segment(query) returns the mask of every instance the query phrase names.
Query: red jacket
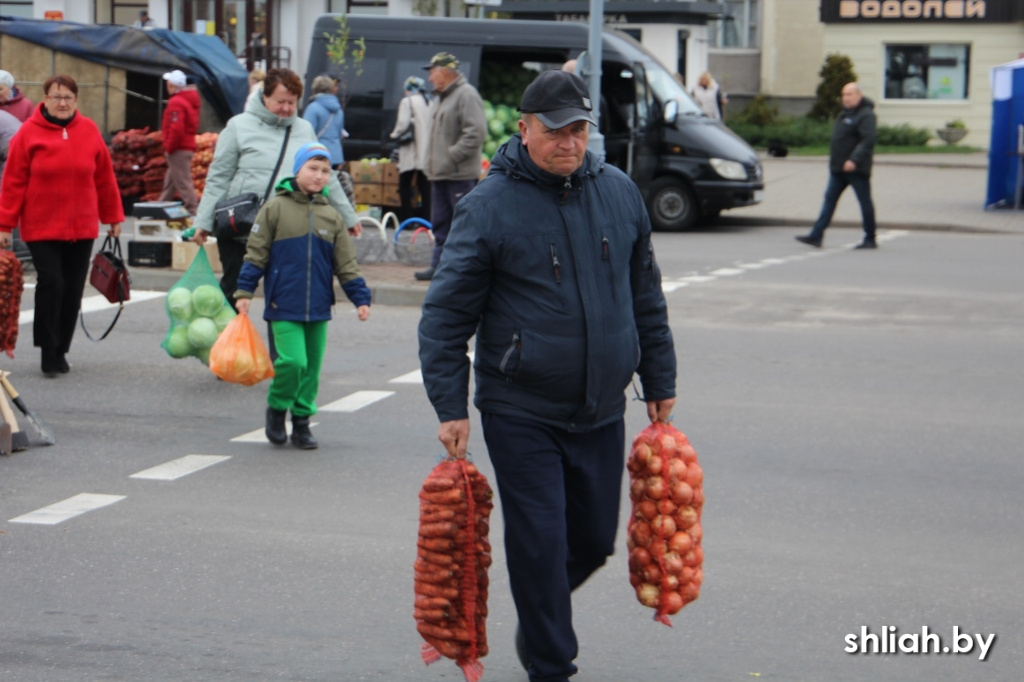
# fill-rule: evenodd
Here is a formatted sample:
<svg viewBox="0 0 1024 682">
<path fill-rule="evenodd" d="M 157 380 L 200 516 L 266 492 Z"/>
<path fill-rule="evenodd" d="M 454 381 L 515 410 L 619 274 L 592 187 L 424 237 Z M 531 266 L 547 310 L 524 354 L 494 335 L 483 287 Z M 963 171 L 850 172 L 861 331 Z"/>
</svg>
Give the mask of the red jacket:
<svg viewBox="0 0 1024 682">
<path fill-rule="evenodd" d="M 15 87 L 12 90 L 11 96 L 7 101 L 0 105 L 0 109 L 8 112 L 23 122 L 27 120 L 31 115 L 34 109 L 34 105 L 32 101 L 26 97 Z"/>
<path fill-rule="evenodd" d="M 162 120 L 162 141 L 165 152 L 170 153 L 183 150 L 192 151 L 196 149 L 195 135 L 199 132 L 200 96 L 194 86 L 186 86 L 186 88 L 177 92 L 169 98 Z"/>
<path fill-rule="evenodd" d="M 99 225 L 124 222 L 124 211 L 109 152 L 96 124 L 79 111 L 65 128 L 45 119 L 40 104 L 11 141 L 7 163 L 0 188 L 0 231 L 10 232 L 20 224 L 23 241 L 96 239 L 99 234 Z"/>
</svg>

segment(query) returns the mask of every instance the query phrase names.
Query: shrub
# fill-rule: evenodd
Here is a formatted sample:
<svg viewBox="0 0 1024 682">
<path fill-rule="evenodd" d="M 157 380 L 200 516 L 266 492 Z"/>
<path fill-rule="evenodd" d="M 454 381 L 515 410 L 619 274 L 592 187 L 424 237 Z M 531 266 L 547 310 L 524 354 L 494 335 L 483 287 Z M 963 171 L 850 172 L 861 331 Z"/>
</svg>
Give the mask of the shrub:
<svg viewBox="0 0 1024 682">
<path fill-rule="evenodd" d="M 828 55 L 819 73 L 821 81 L 816 90 L 816 101 L 808 115 L 812 119 L 820 121 L 831 121 L 841 112 L 841 94 L 843 86 L 849 83 L 857 81 L 852 62 L 848 56 L 833 53 Z"/>
<path fill-rule="evenodd" d="M 740 113 L 729 118 L 729 124 L 731 128 L 734 121 L 738 123 L 746 123 L 758 126 L 764 126 L 778 121 L 779 117 L 779 109 L 772 99 L 767 96 L 762 94 L 757 94 L 746 106 Z"/>
<path fill-rule="evenodd" d="M 932 135 L 927 128 L 915 128 L 906 123 L 896 126 L 878 126 L 876 144 L 880 146 L 925 146 Z"/>
</svg>

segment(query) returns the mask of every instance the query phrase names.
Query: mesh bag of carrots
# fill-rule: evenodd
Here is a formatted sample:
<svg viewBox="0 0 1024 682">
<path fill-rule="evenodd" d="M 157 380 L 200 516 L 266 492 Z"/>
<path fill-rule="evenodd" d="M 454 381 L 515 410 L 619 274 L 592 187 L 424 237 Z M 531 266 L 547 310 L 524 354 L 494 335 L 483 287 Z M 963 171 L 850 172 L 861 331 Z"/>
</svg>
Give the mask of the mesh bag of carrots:
<svg viewBox="0 0 1024 682">
<path fill-rule="evenodd" d="M 627 465 L 630 476 L 631 515 L 627 527 L 628 564 L 630 581 L 641 604 L 656 610 L 654 619 L 671 627 L 668 616 L 676 614 L 688 603 L 698 598 L 703 577 L 702 566 L 703 561 L 701 515 L 704 500 L 702 471 L 697 460 L 697 454 L 685 435 L 666 422 L 656 422 L 644 429 L 634 438 Z"/>
<path fill-rule="evenodd" d="M 21 263 L 12 251 L 2 250 L 0 254 L 0 350 L 13 359 L 18 336 L 21 298 L 24 288 L 23 268 Z"/>
<path fill-rule="evenodd" d="M 485 478 L 469 460 L 449 458 L 439 463 L 425 479 L 420 492 L 420 514 L 417 557 L 414 566 L 414 616 L 418 631 L 425 641 L 420 654 L 428 666 L 442 657 L 453 658 L 468 682 L 476 682 L 482 677 L 483 667 L 479 660 L 488 653 L 485 622 L 487 613 L 488 568 L 491 564 L 491 548 L 488 540 L 490 511 L 493 507 L 493 491 Z"/>
</svg>

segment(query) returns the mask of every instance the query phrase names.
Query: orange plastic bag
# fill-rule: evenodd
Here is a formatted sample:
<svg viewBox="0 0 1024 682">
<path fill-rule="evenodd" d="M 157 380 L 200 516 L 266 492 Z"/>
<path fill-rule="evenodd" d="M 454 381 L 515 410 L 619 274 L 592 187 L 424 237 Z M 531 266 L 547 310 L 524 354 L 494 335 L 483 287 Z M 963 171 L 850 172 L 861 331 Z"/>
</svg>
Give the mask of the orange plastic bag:
<svg viewBox="0 0 1024 682">
<path fill-rule="evenodd" d="M 225 381 L 250 386 L 274 376 L 274 370 L 267 348 L 248 315 L 239 314 L 227 324 L 210 350 L 209 359 L 209 366 L 212 372 Z"/>
</svg>

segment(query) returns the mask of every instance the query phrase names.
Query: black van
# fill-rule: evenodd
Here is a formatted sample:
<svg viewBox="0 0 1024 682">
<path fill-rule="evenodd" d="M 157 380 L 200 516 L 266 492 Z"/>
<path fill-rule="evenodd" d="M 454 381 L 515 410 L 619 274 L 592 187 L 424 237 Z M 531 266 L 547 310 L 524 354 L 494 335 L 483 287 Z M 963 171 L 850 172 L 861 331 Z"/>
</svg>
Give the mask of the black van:
<svg viewBox="0 0 1024 682">
<path fill-rule="evenodd" d="M 754 150 L 717 120 L 708 119 L 668 71 L 636 41 L 623 33 L 605 30 L 603 40 L 600 129 L 604 135 L 607 160 L 629 173 L 643 193 L 655 230 L 681 230 L 716 217 L 721 210 L 759 203 L 763 195 L 762 167 Z M 535 21 L 348 15 L 349 41 L 365 40 L 366 50 L 358 77 L 350 71 L 346 80 L 349 95 L 345 111 L 345 127 L 350 136 L 344 141 L 346 159 L 383 156 L 395 118 L 405 79 L 411 75 L 427 78 L 423 66 L 439 51 L 452 51 L 461 62 L 460 70 L 487 100 L 509 94 L 489 91 L 496 84 L 523 83 L 518 76 L 558 67 L 587 49 L 588 26 L 578 23 Z M 328 14 L 317 18 L 306 73 L 307 86 L 319 74 L 343 75 L 338 66 L 328 60 L 326 34 L 336 34 L 340 15 Z M 511 105 L 518 104 L 519 88 Z"/>
</svg>

